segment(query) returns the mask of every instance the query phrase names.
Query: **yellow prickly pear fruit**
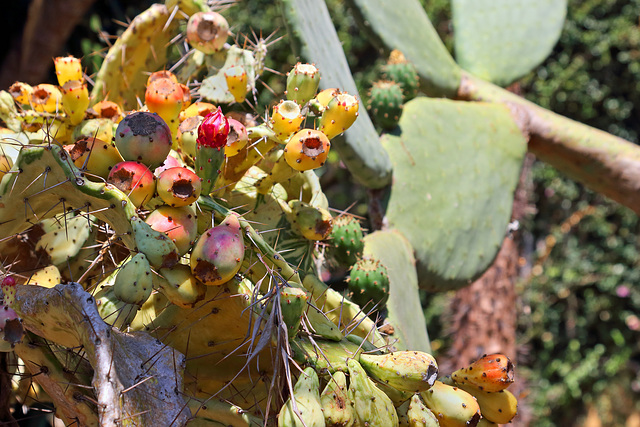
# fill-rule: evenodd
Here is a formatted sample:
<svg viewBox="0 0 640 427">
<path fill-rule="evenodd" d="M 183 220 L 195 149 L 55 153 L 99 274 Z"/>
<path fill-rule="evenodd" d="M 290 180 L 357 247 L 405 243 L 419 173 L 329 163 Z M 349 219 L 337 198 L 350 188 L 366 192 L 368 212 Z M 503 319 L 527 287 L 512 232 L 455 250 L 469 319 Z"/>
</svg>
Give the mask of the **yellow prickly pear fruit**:
<svg viewBox="0 0 640 427">
<path fill-rule="evenodd" d="M 31 276 L 26 284 L 29 285 L 35 285 L 50 288 L 62 283 L 62 277 L 60 272 L 58 268 L 54 265 L 50 265 L 37 271 Z"/>
<path fill-rule="evenodd" d="M 302 372 L 294 387 L 293 396 L 289 398 L 278 414 L 278 427 L 323 427 L 326 425 L 324 416 L 322 410 L 319 387 L 319 379 L 314 369 L 309 367 Z M 292 402 L 295 401 L 295 408 Z"/>
<path fill-rule="evenodd" d="M 245 125 L 239 121 L 232 118 L 228 118 L 228 122 L 230 127 L 229 133 L 227 137 L 227 141 L 224 149 L 226 157 L 231 157 L 237 154 L 247 145 L 248 141 L 248 133 Z"/>
<path fill-rule="evenodd" d="M 191 308 L 205 297 L 206 291 L 206 286 L 197 280 L 192 274 L 188 265 L 178 264 L 170 269 L 159 269 L 160 275 L 154 275 L 153 281 L 154 287 L 158 289 L 170 302 L 184 308 Z"/>
<path fill-rule="evenodd" d="M 116 123 L 120 122 L 124 116 L 122 109 L 117 103 L 107 100 L 103 100 L 93 105 L 92 110 L 97 114 L 98 118 L 104 118 L 109 119 Z"/>
<path fill-rule="evenodd" d="M 359 101 L 353 96 L 345 92 L 340 92 L 330 100 L 321 116 L 319 123 L 319 130 L 326 134 L 329 139 L 331 139 L 347 130 L 355 121 L 358 115 Z"/>
<path fill-rule="evenodd" d="M 376 380 L 382 382 L 400 390 L 412 392 L 421 392 L 430 388 L 437 379 L 438 369 L 436 361 L 434 357 L 427 353 L 419 351 L 399 351 L 381 355 L 367 354 L 363 354 L 360 358 L 360 363 L 370 376 Z"/>
<path fill-rule="evenodd" d="M 12 168 L 13 164 L 11 157 L 3 155 L 0 155 L 0 181 L 8 171 Z"/>
<path fill-rule="evenodd" d="M 340 93 L 339 89 L 335 88 L 327 88 L 317 94 L 316 98 L 315 98 L 322 107 L 326 108 L 331 100 L 338 94 Z"/>
<path fill-rule="evenodd" d="M 148 299 L 151 294 L 153 287 L 153 278 L 150 264 L 146 257 L 143 253 L 137 253 L 122 265 L 116 276 L 114 284 L 114 291 L 116 298 L 123 302 L 140 306 Z"/>
<path fill-rule="evenodd" d="M 475 397 L 479 405 L 482 416 L 488 420 L 498 424 L 504 424 L 508 423 L 516 416 L 518 403 L 516 398 L 512 393 L 507 390 L 503 390 L 495 392 L 489 392 L 481 390 L 474 386 L 459 384 L 459 387 Z"/>
<path fill-rule="evenodd" d="M 431 388 L 421 393 L 421 395 L 426 405 L 436 416 L 441 427 L 472 427 L 476 426 L 481 417 L 479 406 L 475 398 L 471 395 L 460 388 L 447 385 L 437 380 Z"/>
<path fill-rule="evenodd" d="M 322 132 L 318 130 L 304 129 L 298 132 L 290 138 L 284 149 L 284 155 L 287 162 L 294 170 L 303 171 L 319 168 L 325 164 L 331 145 L 328 137 Z"/>
<path fill-rule="evenodd" d="M 206 102 L 202 101 L 198 101 L 190 105 L 186 108 L 180 113 L 179 118 L 180 122 L 181 122 L 190 117 L 199 116 L 203 118 L 207 116 L 211 113 L 215 111 L 218 107 L 213 104 Z"/>
<path fill-rule="evenodd" d="M 241 103 L 245 100 L 248 89 L 247 82 L 248 84 L 248 78 L 244 67 L 237 65 L 230 67 L 224 71 L 224 74 L 228 89 L 233 96 L 236 102 Z"/>
<path fill-rule="evenodd" d="M 32 88 L 34 89 L 31 94 L 29 102 L 34 110 L 40 112 L 54 113 L 60 111 L 62 108 L 62 93 L 56 86 L 49 84 L 40 84 Z"/>
<path fill-rule="evenodd" d="M 63 86 L 70 81 L 78 81 L 83 82 L 84 80 L 82 69 L 81 60 L 72 56 L 66 57 L 56 57 L 54 60 L 54 64 L 59 86 Z"/>
<path fill-rule="evenodd" d="M 325 388 L 320 397 L 322 409 L 327 426 L 335 426 L 350 427 L 355 425 L 357 420 L 355 411 L 349 399 L 345 373 L 341 371 L 336 371 L 329 379 Z"/>
<path fill-rule="evenodd" d="M 484 355 L 468 367 L 459 369 L 452 373 L 451 377 L 457 384 L 470 384 L 484 391 L 491 392 L 495 392 L 506 389 L 509 385 L 513 383 L 515 374 L 514 365 L 506 355 L 502 354 L 492 354 L 488 355 Z"/>
<path fill-rule="evenodd" d="M 495 423 L 490 421 L 485 418 L 482 418 L 478 423 L 476 427 L 498 427 L 498 424 Z"/>
<path fill-rule="evenodd" d="M 327 238 L 331 231 L 333 221 L 330 213 L 325 209 L 312 206 L 304 202 L 293 200 L 288 203 L 291 208 L 291 224 L 293 230 L 304 237 L 309 240 L 323 240 Z"/>
<path fill-rule="evenodd" d="M 366 372 L 356 359 L 350 359 L 347 364 L 350 380 L 348 391 L 349 397 L 353 404 L 359 424 L 372 427 L 391 427 L 399 425 L 398 415 L 392 402 L 388 396 L 378 388 L 372 380 L 368 377 Z"/>
<path fill-rule="evenodd" d="M 85 113 L 90 101 L 89 94 L 86 84 L 80 80 L 69 80 L 62 87 L 62 106 L 64 111 L 67 115 L 72 125 L 77 125 L 83 120 Z"/>
<path fill-rule="evenodd" d="M 414 394 L 409 403 L 407 412 L 408 424 L 411 427 L 440 427 L 437 419 L 433 412 L 426 407 L 422 401 L 419 394 Z"/>
<path fill-rule="evenodd" d="M 33 91 L 33 87 L 26 83 L 20 82 L 15 82 L 9 87 L 9 92 L 12 96 L 16 102 L 22 105 L 29 105 L 31 95 Z"/>
<path fill-rule="evenodd" d="M 270 125 L 276 134 L 277 138 L 283 141 L 289 138 L 290 135 L 299 130 L 303 119 L 299 105 L 293 101 L 283 100 L 275 106 L 274 106 L 272 115 L 270 119 Z"/>
<path fill-rule="evenodd" d="M 286 93 L 287 99 L 297 102 L 300 105 L 304 105 L 316 95 L 320 80 L 320 74 L 317 68 L 311 64 L 307 64 L 297 63 L 291 71 L 287 75 L 287 80 Z"/>
</svg>

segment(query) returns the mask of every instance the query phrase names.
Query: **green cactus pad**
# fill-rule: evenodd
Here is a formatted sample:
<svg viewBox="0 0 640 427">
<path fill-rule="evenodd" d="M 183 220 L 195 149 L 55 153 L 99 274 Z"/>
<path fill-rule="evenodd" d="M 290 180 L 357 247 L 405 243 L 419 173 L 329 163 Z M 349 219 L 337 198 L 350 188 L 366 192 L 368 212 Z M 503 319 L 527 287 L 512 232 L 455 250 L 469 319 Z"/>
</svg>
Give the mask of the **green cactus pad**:
<svg viewBox="0 0 640 427">
<path fill-rule="evenodd" d="M 374 120 L 382 129 L 387 130 L 393 129 L 397 126 L 402 110 L 404 97 L 402 88 L 399 83 L 392 81 L 380 81 L 374 83 L 370 93 L 370 98 L 368 107 Z"/>
<path fill-rule="evenodd" d="M 429 338 L 418 292 L 418 280 L 415 265 L 416 261 L 413 254 L 413 249 L 410 243 L 401 233 L 391 230 L 385 231 L 376 231 L 366 236 L 364 240 L 364 255 L 375 257 L 387 266 L 389 277 L 389 299 L 387 303 L 388 320 L 393 329 L 390 334 L 394 340 L 398 340 L 393 344 L 397 350 L 408 349 L 430 352 L 431 350 Z"/>
<path fill-rule="evenodd" d="M 499 105 L 418 98 L 407 103 L 400 121 L 401 132 L 397 135 L 385 134 L 382 140 L 394 163 L 394 185 L 391 191 L 387 212 L 389 226 L 402 232 L 412 244 L 416 254 L 420 287 L 431 290 L 444 290 L 457 289 L 469 284 L 490 266 L 503 241 L 510 218 L 514 191 L 518 182 L 523 157 L 526 152 L 526 141 L 513 120 L 507 107 Z"/>
<path fill-rule="evenodd" d="M 408 61 L 416 66 L 420 80 L 420 85 L 425 93 L 431 96 L 443 96 L 452 97 L 456 94 L 460 81 L 460 70 L 440 39 L 423 8 L 418 0 L 348 0 L 362 29 L 368 33 L 373 33 L 374 39 L 390 51 L 396 49 L 402 52 Z"/>
<path fill-rule="evenodd" d="M 286 17 L 292 24 L 303 44 L 303 55 L 318 67 L 321 75 L 321 88 L 338 88 L 356 97 L 358 92 L 341 45 L 324 1 L 314 0 L 283 0 Z M 364 185 L 371 188 L 381 188 L 390 182 L 391 168 L 388 156 L 379 143 L 377 133 L 370 119 L 361 108 L 359 117 L 345 133 L 345 138 L 337 137 L 332 140 L 332 148 L 338 152 L 342 160 L 356 179 Z"/>
<path fill-rule="evenodd" d="M 477 76 L 502 86 L 506 86 L 525 75 L 538 65 L 550 54 L 560 35 L 566 15 L 567 0 L 452 0 L 452 7 L 454 34 L 454 47 L 457 61 L 463 68 Z"/>
</svg>

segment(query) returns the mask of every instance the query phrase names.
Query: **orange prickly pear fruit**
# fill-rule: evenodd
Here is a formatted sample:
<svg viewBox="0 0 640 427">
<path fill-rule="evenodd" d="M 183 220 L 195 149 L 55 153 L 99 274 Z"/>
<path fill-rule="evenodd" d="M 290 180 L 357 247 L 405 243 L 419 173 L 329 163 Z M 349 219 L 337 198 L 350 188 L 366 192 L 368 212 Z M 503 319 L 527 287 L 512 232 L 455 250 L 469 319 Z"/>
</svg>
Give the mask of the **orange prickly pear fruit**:
<svg viewBox="0 0 640 427">
<path fill-rule="evenodd" d="M 224 73 L 228 89 L 233 96 L 236 102 L 241 103 L 245 100 L 248 89 L 247 82 L 248 84 L 248 78 L 244 67 L 238 65 L 227 68 Z"/>
<path fill-rule="evenodd" d="M 163 79 L 168 79 L 174 82 L 175 83 L 179 83 L 177 78 L 174 73 L 168 70 L 161 70 L 151 73 L 148 78 L 146 85 L 150 85 L 153 81 Z"/>
<path fill-rule="evenodd" d="M 340 92 L 330 100 L 322 114 L 319 121 L 319 129 L 326 134 L 329 140 L 347 130 L 355 121 L 358 115 L 359 101 L 353 96 L 345 92 Z"/>
<path fill-rule="evenodd" d="M 84 81 L 81 62 L 80 59 L 72 56 L 68 56 L 66 57 L 56 57 L 54 60 L 54 65 L 59 86 L 63 86 L 70 81 Z"/>
<path fill-rule="evenodd" d="M 168 205 L 174 207 L 178 207 L 190 205 L 199 198 L 201 191 L 201 179 L 193 172 L 187 168 L 179 167 L 175 167 L 166 170 L 159 174 L 157 181 L 157 192 L 160 198 Z"/>
<path fill-rule="evenodd" d="M 300 129 L 303 119 L 299 105 L 295 101 L 282 100 L 278 105 L 274 106 L 272 115 L 270 119 L 270 124 L 278 139 L 282 141 L 286 140 L 289 136 Z"/>
<path fill-rule="evenodd" d="M 322 131 L 309 129 L 302 129 L 290 138 L 284 149 L 284 154 L 286 162 L 295 170 L 302 171 L 318 168 L 325 164 L 331 145 L 329 139 Z"/>
<path fill-rule="evenodd" d="M 50 84 L 40 84 L 32 88 L 33 90 L 30 97 L 30 104 L 35 111 L 41 112 L 54 113 L 62 110 L 62 94 L 59 88 Z"/>
<path fill-rule="evenodd" d="M 62 87 L 62 106 L 64 111 L 67 115 L 72 125 L 77 125 L 84 119 L 85 113 L 90 101 L 87 86 L 82 80 L 68 80 Z"/>
<path fill-rule="evenodd" d="M 171 80 L 170 78 L 156 78 L 147 86 L 145 94 L 145 102 L 150 112 L 158 114 L 167 124 L 171 130 L 172 135 L 176 135 L 179 122 L 178 118 L 182 108 L 184 97 L 184 93 L 180 84 Z"/>
<path fill-rule="evenodd" d="M 92 108 L 93 112 L 95 112 L 99 118 L 106 118 L 111 120 L 116 123 L 119 123 L 122 119 L 124 117 L 123 112 L 120 106 L 114 102 L 106 100 L 104 100 L 95 104 Z"/>
<path fill-rule="evenodd" d="M 503 354 L 491 354 L 483 356 L 468 367 L 459 369 L 452 373 L 451 377 L 457 384 L 470 384 L 484 391 L 491 392 L 497 392 L 505 389 L 514 382 L 514 366 L 508 357 Z"/>
</svg>

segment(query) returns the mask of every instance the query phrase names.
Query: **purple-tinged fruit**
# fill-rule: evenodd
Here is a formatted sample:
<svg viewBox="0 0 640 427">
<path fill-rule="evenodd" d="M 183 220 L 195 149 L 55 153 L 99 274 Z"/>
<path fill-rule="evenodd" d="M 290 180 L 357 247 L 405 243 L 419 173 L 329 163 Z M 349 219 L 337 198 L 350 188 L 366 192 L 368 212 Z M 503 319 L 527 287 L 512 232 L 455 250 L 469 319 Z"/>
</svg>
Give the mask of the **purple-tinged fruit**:
<svg viewBox="0 0 640 427">
<path fill-rule="evenodd" d="M 115 143 L 120 153 L 125 160 L 134 161 L 140 161 L 152 169 L 160 165 L 166 158 L 170 151 L 172 143 L 171 131 L 169 127 L 159 115 L 151 112 L 136 112 L 126 116 L 118 125 L 115 136 Z"/>
<path fill-rule="evenodd" d="M 156 186 L 156 182 L 155 177 L 148 167 L 139 162 L 133 161 L 125 161 L 117 164 L 112 168 L 107 178 L 107 182 L 115 186 L 127 195 L 133 204 L 138 207 L 151 200 L 155 192 Z"/>
<path fill-rule="evenodd" d="M 16 289 L 15 290 L 16 282 L 13 276 L 5 276 L 2 281 L 1 286 L 3 294 L 3 301 L 4 305 L 9 307 L 13 305 L 15 301 Z"/>
<path fill-rule="evenodd" d="M 230 214 L 217 226 L 205 231 L 196 243 L 191 254 L 191 269 L 194 276 L 206 285 L 213 286 L 222 284 L 232 279 L 240 269 L 245 252 L 242 229 L 235 214 Z"/>
<path fill-rule="evenodd" d="M 197 221 L 193 209 L 186 207 L 161 206 L 156 209 L 146 218 L 145 222 L 150 225 L 152 229 L 160 232 L 164 232 L 175 244 L 180 255 L 186 254 L 192 246 L 197 236 Z"/>
<path fill-rule="evenodd" d="M 158 177 L 156 190 L 160 198 L 168 205 L 174 207 L 178 207 L 190 205 L 200 197 L 201 189 L 201 179 L 193 172 L 187 168 L 179 167 L 164 170 Z"/>
<path fill-rule="evenodd" d="M 229 25 L 226 19 L 218 13 L 211 11 L 209 12 L 198 12 L 193 14 L 189 19 L 186 32 L 187 36 L 187 40 L 192 47 L 206 54 L 212 54 L 223 48 L 229 34 Z"/>
</svg>

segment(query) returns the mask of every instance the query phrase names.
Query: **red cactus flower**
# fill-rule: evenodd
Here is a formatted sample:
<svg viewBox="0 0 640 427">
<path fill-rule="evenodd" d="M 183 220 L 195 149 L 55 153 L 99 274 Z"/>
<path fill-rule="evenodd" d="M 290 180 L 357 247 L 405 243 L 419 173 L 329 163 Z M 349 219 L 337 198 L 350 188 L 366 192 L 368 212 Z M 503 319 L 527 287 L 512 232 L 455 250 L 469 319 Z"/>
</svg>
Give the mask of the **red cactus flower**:
<svg viewBox="0 0 640 427">
<path fill-rule="evenodd" d="M 219 149 L 225 146 L 226 144 L 230 128 L 228 121 L 219 107 L 217 110 L 207 115 L 198 128 L 198 134 L 197 143 L 202 146 L 218 148 Z"/>
</svg>

